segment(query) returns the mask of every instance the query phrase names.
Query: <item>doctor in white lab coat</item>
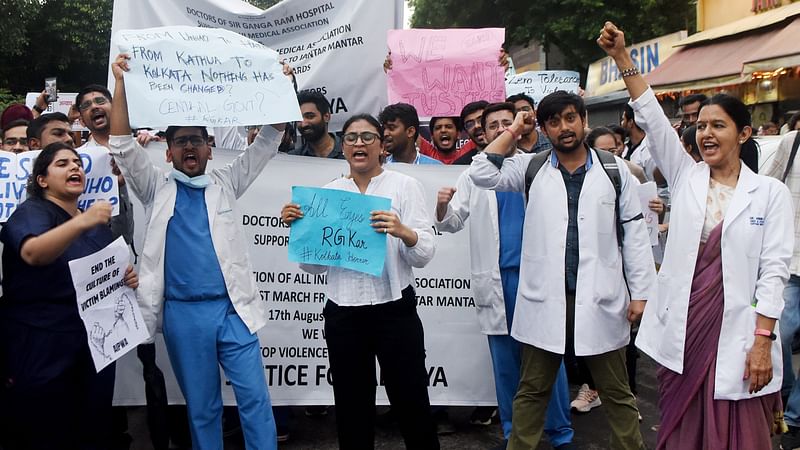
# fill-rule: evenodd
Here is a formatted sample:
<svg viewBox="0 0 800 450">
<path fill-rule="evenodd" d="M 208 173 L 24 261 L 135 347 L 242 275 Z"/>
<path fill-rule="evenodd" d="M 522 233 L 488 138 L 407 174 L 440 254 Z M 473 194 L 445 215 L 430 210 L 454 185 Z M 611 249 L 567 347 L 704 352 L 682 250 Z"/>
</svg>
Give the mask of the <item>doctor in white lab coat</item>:
<svg viewBox="0 0 800 450">
<path fill-rule="evenodd" d="M 439 189 L 435 225 L 439 231 L 457 232 L 463 229 L 467 219 L 471 217 L 470 240 L 471 275 L 477 314 L 482 332 L 488 335 L 499 412 L 505 439 L 509 439 L 512 431 L 512 407 L 520 376 L 520 344 L 509 335 L 513 320 L 519 277 L 521 242 L 525 210 L 525 199 L 521 192 L 494 192 L 477 188 L 465 170 L 459 177 L 455 188 L 447 187 Z M 558 373 L 553 396 L 547 407 L 545 430 L 552 446 L 556 448 L 571 442 L 573 435 L 571 424 L 568 381 L 563 364 Z M 490 103 L 483 112 L 482 127 L 491 148 L 496 138 L 514 121 L 515 109 L 513 103 Z M 510 150 L 517 148 L 512 141 Z"/>
<path fill-rule="evenodd" d="M 790 274 L 788 268 L 793 249 L 793 213 L 789 190 L 777 180 L 755 174 L 747 165 L 757 166 L 757 149 L 751 139 L 750 116 L 744 104 L 734 97 L 719 94 L 700 110 L 696 136 L 704 161 L 696 163 L 685 151 L 656 99 L 624 49 L 624 35 L 608 22 L 597 41 L 616 62 L 629 90 L 638 123 L 647 133 L 652 155 L 673 192 L 670 232 L 660 273 L 658 298 L 648 302 L 636 344 L 665 368 L 659 372 L 662 418 L 657 448 L 705 448 L 710 435 L 721 448 L 771 448 L 772 413 L 779 413 L 782 363 L 780 344 L 773 331 L 783 307 L 783 287 Z"/>
<path fill-rule="evenodd" d="M 638 426 L 638 411 L 628 383 L 625 365 L 625 347 L 629 341 L 630 320 L 638 320 L 646 300 L 654 296 L 655 270 L 646 227 L 641 217 L 641 207 L 633 186 L 639 185 L 620 158 L 617 162 L 622 182 L 618 213 L 625 230 L 621 251 L 617 243 L 616 192 L 595 151 L 584 146 L 585 106 L 580 96 L 560 91 L 543 98 L 538 107 L 537 118 L 555 149 L 534 179 L 529 190 L 523 232 L 519 283 L 512 336 L 522 343 L 521 379 L 513 408 L 514 422 L 508 449 L 535 449 L 541 437 L 545 406 L 566 348 L 574 348 L 576 355 L 585 357 L 611 422 L 613 448 L 638 449 L 643 445 Z M 526 170 L 533 154 L 505 156 L 526 122 L 533 122 L 529 112 L 518 112 L 514 121 L 495 141 L 500 143 L 474 158 L 469 174 L 476 187 L 498 191 L 524 191 Z"/>
</svg>

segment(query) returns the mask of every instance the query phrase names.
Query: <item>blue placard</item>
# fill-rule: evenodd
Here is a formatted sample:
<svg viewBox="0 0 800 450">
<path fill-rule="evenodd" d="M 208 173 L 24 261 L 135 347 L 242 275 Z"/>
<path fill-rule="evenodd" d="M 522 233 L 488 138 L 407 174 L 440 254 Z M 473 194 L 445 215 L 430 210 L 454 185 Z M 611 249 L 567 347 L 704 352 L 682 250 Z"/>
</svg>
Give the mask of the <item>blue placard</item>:
<svg viewBox="0 0 800 450">
<path fill-rule="evenodd" d="M 371 226 L 370 212 L 380 210 L 387 211 L 391 209 L 391 200 L 387 198 L 360 194 L 341 190 L 295 186 L 292 189 L 292 202 L 300 205 L 304 215 L 302 219 L 294 221 L 291 226 L 288 253 L 289 260 L 299 263 L 341 267 L 377 276 L 382 274 L 386 253 L 386 235 L 375 231 Z"/>
</svg>

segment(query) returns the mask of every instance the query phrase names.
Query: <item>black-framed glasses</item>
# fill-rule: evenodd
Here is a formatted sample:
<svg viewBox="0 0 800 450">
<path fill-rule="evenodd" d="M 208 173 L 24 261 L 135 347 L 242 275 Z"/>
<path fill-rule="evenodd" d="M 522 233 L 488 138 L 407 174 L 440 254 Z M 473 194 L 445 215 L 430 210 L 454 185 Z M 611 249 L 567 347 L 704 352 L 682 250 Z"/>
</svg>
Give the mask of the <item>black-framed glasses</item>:
<svg viewBox="0 0 800 450">
<path fill-rule="evenodd" d="M 98 96 L 83 102 L 78 106 L 79 111 L 85 111 L 92 107 L 93 102 L 97 106 L 106 104 L 109 100 L 103 96 Z"/>
<path fill-rule="evenodd" d="M 26 138 L 6 138 L 3 140 L 3 144 L 7 146 L 13 146 L 19 144 L 27 146 L 28 144 L 28 139 Z"/>
<path fill-rule="evenodd" d="M 476 120 L 468 120 L 464 122 L 464 129 L 468 131 L 472 129 L 477 125 L 481 123 L 480 122 Z"/>
<path fill-rule="evenodd" d="M 381 135 L 371 132 L 364 131 L 366 132 L 357 133 L 353 132 L 344 134 L 343 139 L 344 143 L 351 146 L 356 144 L 359 138 L 366 145 L 372 144 L 375 140 L 380 138 Z"/>
<path fill-rule="evenodd" d="M 185 147 L 190 144 L 194 147 L 199 147 L 207 143 L 206 139 L 201 136 L 195 135 L 190 136 L 184 136 L 178 137 L 173 139 L 172 144 L 178 147 Z"/>
</svg>

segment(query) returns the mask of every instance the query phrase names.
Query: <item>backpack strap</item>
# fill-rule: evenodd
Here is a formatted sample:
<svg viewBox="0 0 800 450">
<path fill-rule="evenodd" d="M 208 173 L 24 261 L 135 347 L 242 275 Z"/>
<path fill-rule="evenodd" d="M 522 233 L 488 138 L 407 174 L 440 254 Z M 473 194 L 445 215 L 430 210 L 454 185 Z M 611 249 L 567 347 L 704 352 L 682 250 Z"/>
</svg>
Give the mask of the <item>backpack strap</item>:
<svg viewBox="0 0 800 450">
<path fill-rule="evenodd" d="M 793 163 L 798 151 L 798 147 L 800 147 L 800 131 L 798 131 L 795 136 L 795 137 L 790 153 L 784 173 L 781 179 L 781 181 L 785 183 L 787 177 L 792 167 Z"/>
<path fill-rule="evenodd" d="M 620 170 L 614 155 L 608 151 L 595 149 L 600 161 L 601 165 L 612 183 L 615 191 L 615 216 L 618 245 L 621 249 L 624 235 L 624 224 L 636 220 L 644 219 L 641 213 L 630 219 L 623 221 L 620 216 L 619 198 L 621 194 L 622 184 Z"/>
<path fill-rule="evenodd" d="M 526 204 L 527 203 L 531 186 L 534 179 L 546 162 L 549 161 L 551 150 L 547 150 L 536 154 L 531 158 L 525 174 L 525 192 L 524 190 Z"/>
</svg>

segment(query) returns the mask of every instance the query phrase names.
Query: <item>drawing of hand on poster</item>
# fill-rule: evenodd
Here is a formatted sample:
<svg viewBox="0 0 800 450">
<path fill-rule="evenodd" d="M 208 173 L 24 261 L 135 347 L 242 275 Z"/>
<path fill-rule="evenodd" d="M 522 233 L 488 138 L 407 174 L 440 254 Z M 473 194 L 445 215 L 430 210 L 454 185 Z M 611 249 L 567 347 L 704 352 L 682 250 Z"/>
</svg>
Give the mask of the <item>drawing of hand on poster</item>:
<svg viewBox="0 0 800 450">
<path fill-rule="evenodd" d="M 388 75 L 388 89 L 389 103 L 403 102 L 414 105 L 422 119 L 434 116 L 458 116 L 463 106 L 474 101 L 502 102 L 505 98 L 504 71 L 498 60 L 505 33 L 503 28 L 487 28 L 483 29 L 456 29 L 436 30 L 424 29 L 392 30 L 388 31 L 388 45 L 392 58 L 392 68 Z"/>
<path fill-rule="evenodd" d="M 303 218 L 292 222 L 288 250 L 289 260 L 299 263 L 341 267 L 378 276 L 382 274 L 386 253 L 386 234 L 376 232 L 372 226 L 370 216 L 372 211 L 385 211 L 391 209 L 391 200 L 387 198 L 360 194 L 332 189 L 292 186 L 292 202 L 298 204 L 303 212 Z"/>
<path fill-rule="evenodd" d="M 70 269 L 77 297 L 77 305 L 80 316 L 86 328 L 89 346 L 95 366 L 98 372 L 146 340 L 149 336 L 136 300 L 135 291 L 124 284 L 125 275 L 129 264 L 129 251 L 124 239 L 120 237 L 107 247 L 93 254 L 69 262 Z"/>
</svg>

